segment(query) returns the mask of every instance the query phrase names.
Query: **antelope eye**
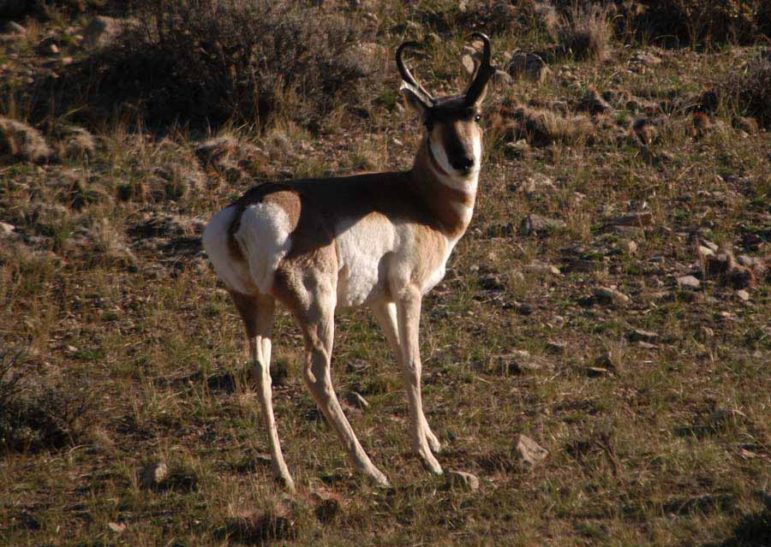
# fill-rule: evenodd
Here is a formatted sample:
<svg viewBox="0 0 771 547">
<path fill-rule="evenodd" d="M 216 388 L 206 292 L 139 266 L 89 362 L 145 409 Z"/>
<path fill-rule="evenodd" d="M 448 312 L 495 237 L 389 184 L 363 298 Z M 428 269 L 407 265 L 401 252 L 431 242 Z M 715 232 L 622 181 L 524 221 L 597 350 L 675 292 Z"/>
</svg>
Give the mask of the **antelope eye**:
<svg viewBox="0 0 771 547">
<path fill-rule="evenodd" d="M 478 123 L 481 121 L 481 115 L 478 114 L 474 116 L 474 121 Z"/>
</svg>

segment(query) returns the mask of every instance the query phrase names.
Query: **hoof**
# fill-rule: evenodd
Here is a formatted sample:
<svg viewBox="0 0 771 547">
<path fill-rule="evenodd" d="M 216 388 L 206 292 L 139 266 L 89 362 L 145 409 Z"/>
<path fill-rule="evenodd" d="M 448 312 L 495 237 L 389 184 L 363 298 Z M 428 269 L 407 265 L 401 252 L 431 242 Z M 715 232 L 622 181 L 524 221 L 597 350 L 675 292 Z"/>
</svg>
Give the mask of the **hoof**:
<svg viewBox="0 0 771 547">
<path fill-rule="evenodd" d="M 295 485 L 293 479 L 289 476 L 285 476 L 277 475 L 276 480 L 284 489 L 291 493 L 295 493 L 296 491 Z"/>
</svg>

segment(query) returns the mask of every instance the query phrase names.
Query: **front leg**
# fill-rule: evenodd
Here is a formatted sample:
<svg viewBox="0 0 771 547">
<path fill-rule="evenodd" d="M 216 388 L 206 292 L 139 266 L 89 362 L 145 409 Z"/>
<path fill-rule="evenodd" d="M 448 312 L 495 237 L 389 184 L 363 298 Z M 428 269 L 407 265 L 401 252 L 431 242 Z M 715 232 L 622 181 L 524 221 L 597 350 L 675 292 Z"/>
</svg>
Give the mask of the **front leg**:
<svg viewBox="0 0 771 547">
<path fill-rule="evenodd" d="M 399 336 L 396 304 L 391 302 L 377 301 L 371 305 L 373 314 L 381 328 L 386 339 L 395 356 L 400 369 L 404 369 L 403 360 L 403 354 Z M 441 450 L 441 444 L 437 437 L 432 431 L 421 409 L 421 418 L 429 446 L 431 450 L 434 454 L 438 454 Z"/>
<path fill-rule="evenodd" d="M 401 363 L 406 385 L 410 420 L 410 433 L 413 446 L 427 467 L 435 474 L 442 474 L 443 470 L 428 446 L 425 423 L 422 406 L 421 383 L 421 371 L 422 367 L 419 349 L 419 327 L 422 295 L 418 288 L 410 285 L 400 292 L 397 302 L 397 307 L 399 338 L 402 354 Z"/>
</svg>

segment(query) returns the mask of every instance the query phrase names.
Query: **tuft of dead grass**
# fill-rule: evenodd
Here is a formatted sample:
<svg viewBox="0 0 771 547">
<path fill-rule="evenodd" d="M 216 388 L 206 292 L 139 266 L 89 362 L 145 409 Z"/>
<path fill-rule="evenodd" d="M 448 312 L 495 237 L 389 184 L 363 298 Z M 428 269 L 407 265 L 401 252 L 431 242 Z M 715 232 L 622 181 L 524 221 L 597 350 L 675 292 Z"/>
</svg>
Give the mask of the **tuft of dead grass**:
<svg viewBox="0 0 771 547">
<path fill-rule="evenodd" d="M 591 3 L 580 4 L 575 3 L 568 11 L 561 16 L 551 30 L 563 53 L 579 61 L 587 60 L 600 61 L 607 59 L 610 48 L 610 42 L 613 36 L 613 29 L 611 21 L 611 11 L 608 6 Z"/>
<path fill-rule="evenodd" d="M 492 122 L 493 134 L 507 142 L 524 139 L 533 146 L 547 146 L 555 142 L 574 143 L 589 140 L 596 132 L 590 118 L 584 115 L 561 115 L 546 109 L 540 109 L 522 105 L 511 108 L 504 108 L 494 116 Z"/>
<path fill-rule="evenodd" d="M 750 116 L 756 118 L 758 122 L 766 128 L 771 128 L 771 53 L 764 58 L 756 59 L 748 64 L 740 71 L 733 73 L 723 82 L 721 96 L 728 107 L 734 106 L 744 116 Z"/>
<path fill-rule="evenodd" d="M 28 161 L 36 163 L 46 162 L 54 157 L 54 153 L 38 130 L 17 120 L 5 117 L 0 117 L 0 156 L 19 161 Z"/>
<path fill-rule="evenodd" d="M 666 2 L 655 0 L 641 0 L 623 3 L 622 9 L 627 29 L 641 37 L 652 38 L 659 42 L 675 45 L 685 45 L 693 47 L 709 47 L 714 44 L 729 43 L 749 44 L 768 36 L 771 29 L 769 18 L 771 14 L 771 4 L 766 0 L 725 0 L 717 2 L 710 0 L 677 0 Z"/>
<path fill-rule="evenodd" d="M 11 349 L 0 353 L 0 451 L 17 451 L 32 452 L 42 450 L 55 449 L 74 444 L 85 435 L 88 425 L 89 403 L 75 393 L 41 381 L 26 364 L 24 352 Z"/>
</svg>

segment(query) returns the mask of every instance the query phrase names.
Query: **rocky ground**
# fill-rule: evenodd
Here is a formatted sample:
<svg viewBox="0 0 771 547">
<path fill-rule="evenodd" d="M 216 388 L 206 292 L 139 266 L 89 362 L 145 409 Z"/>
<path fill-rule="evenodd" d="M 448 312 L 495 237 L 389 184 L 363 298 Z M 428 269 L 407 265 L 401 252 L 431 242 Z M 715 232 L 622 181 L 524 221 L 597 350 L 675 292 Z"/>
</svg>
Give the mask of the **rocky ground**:
<svg viewBox="0 0 771 547">
<path fill-rule="evenodd" d="M 109 116 L 101 99 L 120 95 L 106 86 L 92 60 L 147 23 L 142 14 L 69 10 L 15 17 L 0 33 L 0 419 L 0 536 L 6 544 L 306 543 L 721 544 L 769 544 L 769 427 L 771 340 L 769 293 L 771 146 L 762 85 L 771 57 L 763 45 L 663 48 L 625 34 L 609 23 L 616 12 L 573 14 L 592 28 L 590 46 L 579 46 L 540 2 L 527 14 L 503 2 L 436 3 L 368 2 L 302 8 L 317 16 L 339 15 L 367 39 L 344 51 L 366 95 L 347 95 L 317 118 L 277 111 L 268 122 L 226 122 L 206 128 L 184 120 L 158 128 L 145 114 L 158 96 L 123 97 Z M 347 414 L 374 461 L 392 479 L 393 490 L 377 490 L 355 475 L 300 380 L 301 341 L 287 314 L 279 314 L 274 349 L 274 404 L 287 460 L 299 486 L 297 495 L 283 494 L 273 482 L 256 397 L 247 375 L 241 327 L 200 246 L 200 235 L 208 216 L 258 181 L 408 167 L 419 138 L 418 125 L 396 100 L 397 77 L 390 57 L 402 39 L 417 38 L 429 49 L 414 70 L 430 89 L 450 91 L 462 87 L 478 55 L 463 39 L 473 27 L 490 32 L 500 72 L 486 105 L 486 158 L 474 221 L 452 257 L 446 277 L 424 305 L 422 335 L 427 415 L 446 448 L 438 459 L 448 472 L 444 479 L 429 476 L 410 453 L 401 377 L 372 319 L 363 311 L 342 312 L 338 319 L 333 375 Z M 307 103 L 313 97 L 294 90 L 278 101 Z"/>
</svg>

